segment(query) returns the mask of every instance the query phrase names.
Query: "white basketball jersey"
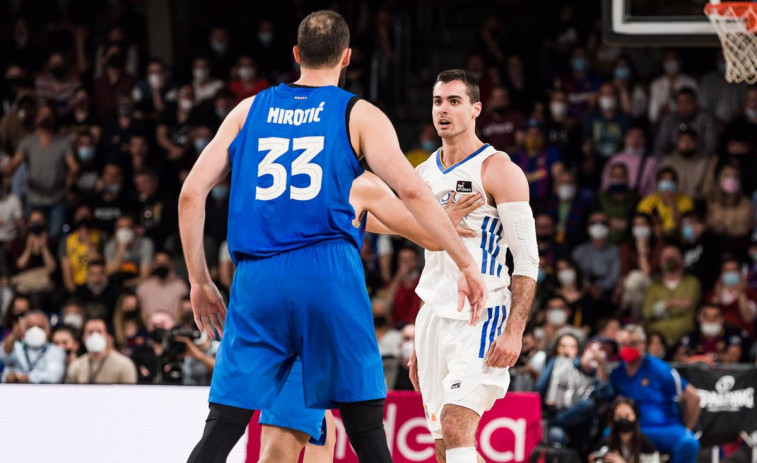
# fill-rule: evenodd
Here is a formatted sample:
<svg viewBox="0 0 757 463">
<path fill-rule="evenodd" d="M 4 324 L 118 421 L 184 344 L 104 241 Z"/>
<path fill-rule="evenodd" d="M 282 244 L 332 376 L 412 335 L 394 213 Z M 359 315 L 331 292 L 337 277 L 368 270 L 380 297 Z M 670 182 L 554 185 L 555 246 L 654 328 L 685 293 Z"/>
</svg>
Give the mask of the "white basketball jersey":
<svg viewBox="0 0 757 463">
<path fill-rule="evenodd" d="M 503 228 L 499 218 L 497 209 L 487 203 L 472 212 L 461 221 L 463 225 L 476 232 L 476 237 L 462 237 L 463 243 L 473 257 L 483 276 L 489 292 L 489 301 L 502 300 L 508 294 L 509 278 L 505 260 L 507 247 L 502 234 Z M 463 195 L 480 193 L 486 201 L 481 173 L 483 162 L 492 155 L 506 155 L 487 144 L 457 164 L 445 169 L 442 164 L 439 150 L 416 168 L 420 176 L 430 187 L 434 195 L 444 207 L 454 192 L 453 202 Z M 416 292 L 426 305 L 434 309 L 438 316 L 462 320 L 469 319 L 469 306 L 467 300 L 463 312 L 457 312 L 458 296 L 457 283 L 460 272 L 454 262 L 445 251 L 434 252 L 426 250 L 425 255 L 425 265 Z"/>
</svg>

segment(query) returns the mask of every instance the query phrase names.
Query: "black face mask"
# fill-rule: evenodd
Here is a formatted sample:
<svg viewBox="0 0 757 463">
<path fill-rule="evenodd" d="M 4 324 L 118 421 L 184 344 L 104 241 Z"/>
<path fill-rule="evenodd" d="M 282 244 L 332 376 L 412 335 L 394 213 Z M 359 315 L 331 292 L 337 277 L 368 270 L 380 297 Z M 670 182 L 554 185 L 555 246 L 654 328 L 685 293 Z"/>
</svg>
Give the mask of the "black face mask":
<svg viewBox="0 0 757 463">
<path fill-rule="evenodd" d="M 697 153 L 697 151 L 695 150 L 683 150 L 679 152 L 681 153 L 680 154 L 685 157 L 688 158 L 694 157 Z"/>
<path fill-rule="evenodd" d="M 69 356 L 72 354 L 73 350 L 71 349 L 67 349 L 64 351 L 67 358 Z"/>
<path fill-rule="evenodd" d="M 156 328 L 149 334 L 151 335 L 151 339 L 156 343 L 162 343 L 168 331 L 162 328 Z"/>
<path fill-rule="evenodd" d="M 550 234 L 537 234 L 536 237 L 537 237 L 537 241 L 544 242 L 550 242 L 552 237 Z"/>
<path fill-rule="evenodd" d="M 374 316 L 374 327 L 378 328 L 386 326 L 388 323 L 387 317 L 382 315 L 377 315 L 379 316 Z"/>
<path fill-rule="evenodd" d="M 30 225 L 28 230 L 30 234 L 37 236 L 41 235 L 44 231 L 44 225 L 35 224 L 34 225 Z"/>
<path fill-rule="evenodd" d="M 84 218 L 75 222 L 75 229 L 88 228 L 92 227 L 91 226 L 91 220 L 88 218 Z"/>
<path fill-rule="evenodd" d="M 137 310 L 130 310 L 126 311 L 123 311 L 123 316 L 124 320 L 135 320 L 139 319 L 139 311 Z"/>
<path fill-rule="evenodd" d="M 44 130 L 49 130 L 47 131 L 53 130 L 54 126 L 54 122 L 52 118 L 46 117 L 37 122 L 36 126 L 41 129 Z"/>
<path fill-rule="evenodd" d="M 119 70 L 123 67 L 124 63 L 124 58 L 122 54 L 118 53 L 114 54 L 109 57 L 107 62 L 108 66 L 114 69 Z"/>
<path fill-rule="evenodd" d="M 634 430 L 636 425 L 635 421 L 632 421 L 626 418 L 620 418 L 622 419 L 615 420 L 613 424 L 614 428 L 621 432 L 629 432 Z"/>
<path fill-rule="evenodd" d="M 66 74 L 66 69 L 62 67 L 55 67 L 50 70 L 50 71 L 54 78 L 58 79 L 62 79 Z"/>
<path fill-rule="evenodd" d="M 505 114 L 507 110 L 507 107 L 505 106 L 500 106 L 502 107 L 497 107 L 492 110 L 497 114 L 501 116 Z"/>
<path fill-rule="evenodd" d="M 157 277 L 162 279 L 167 277 L 170 271 L 171 270 L 167 267 L 164 266 L 160 266 L 153 269 L 152 274 Z"/>
</svg>

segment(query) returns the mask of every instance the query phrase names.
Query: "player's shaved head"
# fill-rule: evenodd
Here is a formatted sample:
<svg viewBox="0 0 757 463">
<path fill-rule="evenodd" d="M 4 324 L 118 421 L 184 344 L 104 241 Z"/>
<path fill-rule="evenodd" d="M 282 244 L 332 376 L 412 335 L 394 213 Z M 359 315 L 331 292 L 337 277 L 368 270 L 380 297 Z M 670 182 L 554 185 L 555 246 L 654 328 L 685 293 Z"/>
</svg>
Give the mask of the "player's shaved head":
<svg viewBox="0 0 757 463">
<path fill-rule="evenodd" d="M 347 23 L 341 15 L 333 11 L 327 10 L 320 10 L 312 13 L 302 20 L 298 29 L 298 44 L 301 64 L 305 67 L 313 69 L 330 68 L 338 65 L 342 57 L 343 52 L 349 47 L 350 33 Z"/>
<path fill-rule="evenodd" d="M 478 79 L 469 71 L 458 69 L 454 69 L 452 70 L 445 70 L 438 74 L 434 87 L 434 89 L 439 82 L 446 83 L 454 81 L 460 81 L 465 85 L 471 104 L 476 103 L 480 101 L 480 93 Z"/>
</svg>

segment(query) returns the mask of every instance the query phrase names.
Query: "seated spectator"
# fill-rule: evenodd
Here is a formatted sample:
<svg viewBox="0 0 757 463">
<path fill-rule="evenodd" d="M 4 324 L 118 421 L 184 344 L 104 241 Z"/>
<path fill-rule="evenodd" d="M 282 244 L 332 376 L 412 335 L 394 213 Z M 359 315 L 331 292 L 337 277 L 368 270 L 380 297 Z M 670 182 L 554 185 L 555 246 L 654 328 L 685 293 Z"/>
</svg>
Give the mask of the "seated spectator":
<svg viewBox="0 0 757 463">
<path fill-rule="evenodd" d="M 757 189 L 757 177 L 751 174 L 757 170 L 757 156 L 754 155 L 754 149 L 745 139 L 735 137 L 723 137 L 724 152 L 711 163 L 705 181 L 705 194 L 709 196 L 720 187 L 717 172 L 726 165 L 738 165 L 741 192 L 746 196 L 751 198 Z"/>
<path fill-rule="evenodd" d="M 564 169 L 554 180 L 554 194 L 550 196 L 548 212 L 555 222 L 556 234 L 556 242 L 567 246 L 574 245 L 586 238 L 583 226 L 587 216 L 594 202 L 594 193 L 587 188 L 582 188 L 578 183 L 575 174 Z"/>
<path fill-rule="evenodd" d="M 401 332 L 400 357 L 397 372 L 396 380 L 393 387 L 389 389 L 398 390 L 406 390 L 410 391 L 415 390 L 409 378 L 409 370 L 408 363 L 413 355 L 414 351 L 415 327 L 414 323 L 408 323 L 401 328 Z"/>
<path fill-rule="evenodd" d="M 633 67 L 632 62 L 627 55 L 622 55 L 617 58 L 613 71 L 613 78 L 612 83 L 618 91 L 619 101 L 620 106 L 623 112 L 636 119 L 646 116 L 648 103 L 648 96 L 646 90 L 643 85 L 639 83 L 639 78 Z"/>
<path fill-rule="evenodd" d="M 658 331 L 664 335 L 668 345 L 677 345 L 681 338 L 695 327 L 695 309 L 698 305 L 702 296 L 700 284 L 696 277 L 684 273 L 681 251 L 675 244 L 668 244 L 663 247 L 660 258 L 662 273 L 660 277 L 652 282 L 646 293 L 642 310 L 643 320 L 647 323 L 648 329 Z"/>
<path fill-rule="evenodd" d="M 581 328 L 588 332 L 592 330 L 598 319 L 602 316 L 601 307 L 588 293 L 584 285 L 583 279 L 575 262 L 568 258 L 559 258 L 556 264 L 556 279 L 558 284 L 553 291 L 555 295 L 561 296 L 565 301 L 571 310 L 572 316 L 571 325 Z"/>
<path fill-rule="evenodd" d="M 622 329 L 618 335 L 618 343 L 622 362 L 610 375 L 611 384 L 617 394 L 632 399 L 638 404 L 639 412 L 637 416 L 641 432 L 649 438 L 660 451 L 671 454 L 671 463 L 696 463 L 699 450 L 699 442 L 691 430 L 697 423 L 700 412 L 699 404 L 700 400 L 696 389 L 680 376 L 677 371 L 662 361 L 646 353 L 646 336 L 643 329 L 637 325 L 628 325 Z"/>
<path fill-rule="evenodd" d="M 145 121 L 136 118 L 131 99 L 127 96 L 117 96 L 117 104 L 116 117 L 104 120 L 103 133 L 101 139 L 102 152 L 106 161 L 116 163 L 120 165 L 125 165 L 128 157 L 129 143 L 131 137 L 145 132 Z"/>
<path fill-rule="evenodd" d="M 59 325 L 52 331 L 52 343 L 59 347 L 65 354 L 66 366 L 70 365 L 77 357 L 80 346 L 77 336 L 77 330 L 65 324 L 63 325 Z"/>
<path fill-rule="evenodd" d="M 515 392 L 529 392 L 533 391 L 537 380 L 544 370 L 546 359 L 546 352 L 537 348 L 537 341 L 531 329 L 527 328 L 522 337 L 522 349 L 518 359 L 514 367 L 510 367 L 510 383 L 509 390 Z"/>
<path fill-rule="evenodd" d="M 675 110 L 663 118 L 658 129 L 653 152 L 660 157 L 668 153 L 676 146 L 678 134 L 682 131 L 695 133 L 699 141 L 699 145 L 703 154 L 708 157 L 715 153 L 718 142 L 716 122 L 712 115 L 698 106 L 696 89 L 691 88 L 683 88 L 677 91 L 675 98 Z"/>
<path fill-rule="evenodd" d="M 211 28 L 207 45 L 204 50 L 204 55 L 208 57 L 210 67 L 211 75 L 220 79 L 227 79 L 229 74 L 229 70 L 233 65 L 237 55 L 236 48 L 230 45 L 230 39 L 228 30 L 224 27 L 216 25 Z"/>
<path fill-rule="evenodd" d="M 105 64 L 103 74 L 95 79 L 92 85 L 93 89 L 93 97 L 95 113 L 100 120 L 111 118 L 117 115 L 119 96 L 130 94 L 136 82 L 134 76 L 125 71 L 125 53 L 119 45 L 109 45 L 104 56 Z"/>
<path fill-rule="evenodd" d="M 34 132 L 37 107 L 37 100 L 32 92 L 25 91 L 19 93 L 16 97 L 12 109 L 4 114 L 0 120 L 0 153 L 15 153 L 18 145 L 22 139 Z"/>
<path fill-rule="evenodd" d="M 630 224 L 630 219 L 633 215 L 637 205 L 638 197 L 634 191 L 629 188 L 627 167 L 623 164 L 616 164 L 611 170 L 609 174 L 610 178 L 608 187 L 599 193 L 598 199 L 600 208 L 608 217 L 610 226 L 609 241 L 614 244 L 619 245 L 629 238 Z"/>
<path fill-rule="evenodd" d="M 697 89 L 697 82 L 692 77 L 681 72 L 682 65 L 680 56 L 676 50 L 671 49 L 664 51 L 662 65 L 665 74 L 653 80 L 650 85 L 650 96 L 648 112 L 648 119 L 653 124 L 657 124 L 659 120 L 663 118 L 675 109 L 676 102 L 673 97 L 680 90 L 684 88 Z"/>
<path fill-rule="evenodd" d="M 611 397 L 612 393 L 609 384 L 609 375 L 607 367 L 607 355 L 601 342 L 589 342 L 578 359 L 559 355 L 548 362 L 535 388 L 543 398 L 548 431 L 548 443 L 555 445 L 566 445 L 580 452 L 584 451 L 586 445 L 590 442 L 594 419 L 601 405 Z"/>
<path fill-rule="evenodd" d="M 149 276 L 150 269 L 154 254 L 154 244 L 149 238 L 142 236 L 137 236 L 134 230 L 134 219 L 128 215 L 123 215 L 116 220 L 114 236 L 105 244 L 104 255 L 107 275 L 113 277 L 124 286 L 133 286 Z"/>
<path fill-rule="evenodd" d="M 98 151 L 95 139 L 90 133 L 85 132 L 75 136 L 74 142 L 74 146 L 79 167 L 78 177 L 75 184 L 70 188 L 70 191 L 78 202 L 83 202 L 91 200 L 98 193 L 97 188 L 103 166 L 104 155 Z"/>
<path fill-rule="evenodd" d="M 136 292 L 144 319 L 149 319 L 152 313 L 158 311 L 165 311 L 172 314 L 178 320 L 180 315 L 179 311 L 181 300 L 189 294 L 189 288 L 185 281 L 179 278 L 174 274 L 172 260 L 169 254 L 164 252 L 157 252 L 151 267 L 151 276 L 137 285 Z"/>
<path fill-rule="evenodd" d="M 562 159 L 565 169 L 576 170 L 580 172 L 581 162 L 581 146 L 583 134 L 582 129 L 577 120 L 568 114 L 569 106 L 567 92 L 558 89 L 553 91 L 548 102 L 548 109 L 549 115 L 545 129 L 547 144 L 555 147 L 562 155 Z"/>
<path fill-rule="evenodd" d="M 639 407 L 633 399 L 618 397 L 613 403 L 609 412 L 609 434 L 601 443 L 599 449 L 589 456 L 589 462 L 605 461 L 615 463 L 660 463 L 660 455 L 652 441 L 642 433 L 639 423 L 640 419 Z"/>
<path fill-rule="evenodd" d="M 80 300 L 86 312 L 87 318 L 103 318 L 110 320 L 113 313 L 115 305 L 119 292 L 119 285 L 111 281 L 107 273 L 107 264 L 101 259 L 95 259 L 88 262 L 86 273 L 86 280 L 84 284 L 77 286 L 75 293 L 77 298 Z"/>
<path fill-rule="evenodd" d="M 722 260 L 724 243 L 720 239 L 710 232 L 707 225 L 697 213 L 689 212 L 682 215 L 681 226 L 681 243 L 684 261 L 684 270 L 698 278 L 704 291 L 709 291 L 717 281 L 719 277 Z"/>
<path fill-rule="evenodd" d="M 168 104 L 175 101 L 176 97 L 176 90 L 169 78 L 162 60 L 154 58 L 147 63 L 146 74 L 144 79 L 136 83 L 131 92 L 131 97 L 134 103 L 134 109 L 138 116 L 149 119 L 154 120 L 167 108 Z"/>
<path fill-rule="evenodd" d="M 647 353 L 661 360 L 668 360 L 672 353 L 668 347 L 666 343 L 665 338 L 661 333 L 655 331 L 651 331 L 648 335 L 648 340 Z"/>
<path fill-rule="evenodd" d="M 104 234 L 98 229 L 93 226 L 91 208 L 85 204 L 77 207 L 74 213 L 73 222 L 70 233 L 60 242 L 58 254 L 60 261 L 64 286 L 69 293 L 75 293 L 76 287 L 86 284 L 87 278 L 87 268 L 90 261 L 102 258 L 102 252 L 104 241 Z"/>
<path fill-rule="evenodd" d="M 728 126 L 726 130 L 726 136 L 729 138 L 736 138 L 747 141 L 749 145 L 753 147 L 757 146 L 757 88 L 750 88 L 746 93 L 743 103 L 743 112 L 734 118 Z"/>
<path fill-rule="evenodd" d="M 117 300 L 115 311 L 113 317 L 113 323 L 114 339 L 119 351 L 123 354 L 131 358 L 135 348 L 144 345 L 148 342 L 148 333 L 144 324 L 141 311 L 138 304 L 138 300 L 135 294 L 127 293 L 122 293 Z"/>
<path fill-rule="evenodd" d="M 483 140 L 500 150 L 507 152 L 514 152 L 518 146 L 516 135 L 523 130 L 526 118 L 521 110 L 513 107 L 508 89 L 502 86 L 497 86 L 492 89 L 487 103 L 484 107 L 486 113 L 476 122 Z"/>
<path fill-rule="evenodd" d="M 75 336 L 78 340 L 81 334 L 81 331 L 83 327 L 85 318 L 85 311 L 80 301 L 74 299 L 70 299 L 62 304 L 59 318 L 57 315 L 53 315 L 53 319 L 57 319 L 57 323 L 58 325 L 62 324 L 71 328 L 75 331 Z"/>
<path fill-rule="evenodd" d="M 177 96 L 177 104 L 169 106 L 169 108 L 161 114 L 160 118 L 157 122 L 155 137 L 157 143 L 165 152 L 167 161 L 175 161 L 183 158 L 188 147 L 189 143 L 189 134 L 193 126 L 194 122 L 193 118 L 194 114 L 193 108 L 195 103 L 194 93 L 191 85 L 184 85 L 179 88 Z"/>
<path fill-rule="evenodd" d="M 399 360 L 401 355 L 400 348 L 402 341 L 402 336 L 399 330 L 392 327 L 391 312 L 391 306 L 388 300 L 379 297 L 375 297 L 371 299 L 375 331 L 380 353 L 383 361 L 384 371 L 384 375 L 388 388 L 392 387 L 396 381 Z"/>
<path fill-rule="evenodd" d="M 616 90 L 612 83 L 606 82 L 600 85 L 597 100 L 597 106 L 584 120 L 584 136 L 590 141 L 592 154 L 603 163 L 622 148 L 625 133 L 630 125 L 630 118 L 618 107 L 618 99 Z"/>
<path fill-rule="evenodd" d="M 705 193 L 706 174 L 710 163 L 710 156 L 700 150 L 696 132 L 689 129 L 678 132 L 675 149 L 671 154 L 663 155 L 658 165 L 658 169 L 669 167 L 675 170 L 678 175 L 678 191 L 695 200 L 702 199 Z"/>
<path fill-rule="evenodd" d="M 192 72 L 193 78 L 192 85 L 194 96 L 194 102 L 195 106 L 204 101 L 212 99 L 215 95 L 226 84 L 222 80 L 212 77 L 210 73 L 210 64 L 207 58 L 199 57 L 194 59 Z"/>
<path fill-rule="evenodd" d="M 271 86 L 270 82 L 258 73 L 258 69 L 256 64 L 252 58 L 246 55 L 239 57 L 235 70 L 235 74 L 236 78 L 230 81 L 229 88 L 234 95 L 236 104 L 247 98 L 251 97 Z"/>
<path fill-rule="evenodd" d="M 429 158 L 441 145 L 441 143 L 436 131 L 434 125 L 429 123 L 424 125 L 420 133 L 417 147 L 411 150 L 404 155 L 413 167 L 416 167 Z"/>
<path fill-rule="evenodd" d="M 4 343 L 6 337 L 12 334 L 16 330 L 18 325 L 26 314 L 32 309 L 31 301 L 27 295 L 16 294 L 10 302 L 3 318 L 3 323 L 2 338 Z"/>
<path fill-rule="evenodd" d="M 558 78 L 555 83 L 555 87 L 564 90 L 568 93 L 568 100 L 570 103 L 569 114 L 579 120 L 584 118 L 588 111 L 589 104 L 594 98 L 600 86 L 601 80 L 594 70 L 590 68 L 591 64 L 584 48 L 577 47 L 572 50 L 572 55 L 570 61 L 570 72 Z"/>
<path fill-rule="evenodd" d="M 620 278 L 620 267 L 618 247 L 608 241 L 609 228 L 607 215 L 600 211 L 596 211 L 589 216 L 588 225 L 588 232 L 590 240 L 585 242 L 574 248 L 572 256 L 582 273 L 584 282 L 592 298 L 597 301 L 609 298 Z"/>
<path fill-rule="evenodd" d="M 175 337 L 173 342 L 178 343 L 183 343 L 183 348 L 184 352 L 181 367 L 181 376 L 183 385 L 201 385 L 206 386 L 210 385 L 211 378 L 215 363 L 215 358 L 220 345 L 220 341 L 216 339 L 210 339 L 205 331 L 199 333 L 199 337 L 195 339 L 180 335 Z M 189 311 L 183 311 L 181 317 L 182 321 L 180 328 L 185 332 L 193 332 L 197 333 L 197 327 L 194 321 L 191 306 L 188 299 L 186 301 Z"/>
<path fill-rule="evenodd" d="M 571 324 L 572 311 L 565 300 L 560 296 L 552 296 L 547 299 L 543 308 L 544 318 L 544 323 L 539 337 L 540 341 L 539 345 L 542 350 L 548 351 L 553 351 L 563 335 L 568 334 L 575 338 L 580 343 L 586 339 L 586 333 L 578 327 Z"/>
<path fill-rule="evenodd" d="M 530 186 L 530 200 L 536 204 L 543 203 L 547 200 L 551 190 L 553 180 L 558 177 L 563 168 L 560 152 L 556 148 L 545 144 L 545 136 L 542 123 L 536 119 L 529 119 L 526 124 L 522 149 L 512 154 L 511 158 L 525 173 Z"/>
<path fill-rule="evenodd" d="M 50 334 L 50 326 L 48 318 L 44 312 L 37 310 L 31 310 L 15 326 L 12 334 L 6 337 L 0 350 L 0 361 L 4 366 L 2 377 L 2 383 L 62 383 L 65 374 L 66 362 L 64 351 L 54 344 L 49 342 Z"/>
<path fill-rule="evenodd" d="M 393 310 L 392 316 L 393 322 L 396 327 L 402 324 L 414 322 L 420 308 L 421 301 L 415 291 L 420 278 L 420 264 L 417 251 L 413 248 L 408 247 L 398 250 L 397 257 L 397 269 L 394 275 L 384 289 L 386 299 L 390 300 Z"/>
<path fill-rule="evenodd" d="M 133 349 L 132 359 L 137 367 L 139 384 L 182 384 L 182 366 L 176 351 L 168 350 L 170 339 L 169 333 L 176 325 L 175 318 L 171 313 L 163 311 L 153 312 L 146 320 L 146 326 L 149 337 L 148 342 Z"/>
<path fill-rule="evenodd" d="M 125 28 L 118 26 L 113 26 L 108 30 L 107 39 L 101 44 L 97 48 L 95 52 L 94 69 L 94 77 L 99 77 L 103 74 L 106 64 L 107 52 L 111 46 L 117 46 L 122 50 L 125 56 L 124 65 L 126 72 L 132 75 L 136 75 L 139 68 L 139 51 L 137 45 L 128 40 Z"/>
<path fill-rule="evenodd" d="M 59 116 L 65 116 L 72 110 L 73 96 L 74 92 L 80 87 L 81 83 L 78 75 L 74 72 L 72 72 L 65 57 L 61 52 L 55 51 L 49 55 L 47 63 L 46 70 L 40 73 L 35 80 L 35 89 L 37 98 L 42 101 L 46 101 L 53 105 L 55 114 Z"/>
<path fill-rule="evenodd" d="M 701 106 L 707 110 L 715 116 L 719 124 L 726 124 L 731 121 L 741 108 L 741 105 L 744 100 L 745 94 L 749 87 L 747 83 L 732 83 L 725 80 L 726 64 L 723 53 L 723 49 L 718 47 L 715 56 L 715 68 L 708 72 L 701 79 L 700 98 Z"/>
<path fill-rule="evenodd" d="M 111 336 L 107 331 L 107 325 L 104 319 L 92 318 L 85 323 L 82 337 L 87 353 L 79 357 L 70 364 L 66 376 L 66 383 L 83 384 L 135 384 L 137 380 L 137 374 L 134 362 L 124 355 L 113 349 Z"/>
<path fill-rule="evenodd" d="M 721 242 L 725 244 L 724 248 L 728 251 L 740 254 L 745 252 L 749 244 L 750 237 L 753 231 L 755 222 L 755 214 L 751 200 L 742 193 L 739 169 L 739 164 L 724 164 L 717 175 L 717 185 L 711 195 L 708 195 L 707 204 L 706 222 L 709 229 Z"/>
<path fill-rule="evenodd" d="M 92 110 L 91 100 L 87 89 L 83 88 L 78 88 L 73 95 L 73 110 L 69 115 L 62 118 L 61 125 L 67 129 L 70 136 L 86 134 L 92 137 L 96 145 L 101 140 L 102 132 L 102 127 L 101 122 L 95 116 Z"/>
<path fill-rule="evenodd" d="M 548 277 L 554 276 L 556 262 L 558 258 L 568 255 L 568 248 L 556 242 L 556 236 L 554 220 L 548 213 L 535 213 L 535 226 L 538 252 L 540 257 L 540 267 L 544 268 Z"/>
<path fill-rule="evenodd" d="M 610 183 L 610 172 L 615 165 L 622 165 L 626 167 L 629 188 L 635 191 L 639 197 L 643 197 L 656 191 L 655 178 L 655 173 L 657 169 L 657 159 L 646 150 L 646 136 L 643 128 L 639 126 L 634 126 L 629 128 L 625 135 L 625 142 L 623 150 L 611 157 L 603 169 L 601 189 L 609 189 Z"/>
<path fill-rule="evenodd" d="M 153 170 L 144 170 L 135 172 L 134 179 L 134 184 L 137 195 L 139 224 L 143 230 L 142 234 L 150 238 L 159 249 L 163 249 L 167 238 L 175 233 L 178 227 L 177 202 L 170 193 L 162 189 L 158 175 Z"/>
<path fill-rule="evenodd" d="M 626 311 L 635 319 L 639 318 L 645 294 L 651 282 L 651 275 L 659 271 L 659 258 L 664 241 L 654 233 L 651 218 L 645 214 L 636 214 L 633 219 L 631 230 L 632 238 L 621 245 L 619 252 L 621 264 L 621 281 L 616 291 L 616 298 L 619 302 L 619 309 Z"/>
<path fill-rule="evenodd" d="M 55 287 L 52 277 L 57 268 L 57 262 L 52 251 L 53 243 L 48 237 L 45 215 L 40 210 L 33 210 L 29 216 L 27 234 L 24 240 L 16 240 L 10 251 L 14 270 L 11 280 L 12 285 L 17 292 L 29 295 L 38 302 L 34 305 L 41 307 L 46 307 L 47 299 Z"/>
<path fill-rule="evenodd" d="M 90 201 L 94 222 L 93 226 L 112 236 L 116 222 L 121 216 L 135 213 L 136 205 L 130 195 L 130 191 L 131 185 L 126 184 L 121 166 L 113 161 L 104 165 L 100 178 L 97 183 L 97 195 Z"/>
<path fill-rule="evenodd" d="M 726 255 L 722 261 L 720 277 L 712 290 L 705 299 L 708 303 L 715 305 L 720 308 L 725 323 L 729 324 L 740 330 L 746 331 L 751 338 L 755 335 L 755 321 L 757 317 L 757 289 L 747 286 L 744 275 L 741 271 L 741 262 L 732 255 Z"/>
<path fill-rule="evenodd" d="M 648 215 L 655 218 L 655 226 L 661 227 L 663 232 L 666 236 L 672 236 L 678 231 L 680 224 L 681 216 L 687 212 L 693 210 L 694 205 L 692 199 L 679 191 L 678 186 L 678 173 L 673 169 L 668 166 L 659 170 L 656 175 L 657 187 L 657 192 L 651 194 L 643 198 L 638 204 L 637 211 Z"/>
<path fill-rule="evenodd" d="M 616 318 L 602 318 L 597 323 L 597 336 L 601 338 L 609 339 L 615 341 L 617 338 L 617 334 L 621 328 L 620 321 Z"/>
<path fill-rule="evenodd" d="M 737 363 L 741 360 L 746 344 L 746 340 L 742 333 L 746 334 L 743 330 L 724 323 L 724 318 L 719 306 L 712 304 L 706 304 L 701 307 L 697 318 L 698 324 L 698 329 L 692 331 L 682 338 L 674 357 L 675 362 L 704 362 L 711 365 L 716 364 L 728 364 Z"/>
</svg>

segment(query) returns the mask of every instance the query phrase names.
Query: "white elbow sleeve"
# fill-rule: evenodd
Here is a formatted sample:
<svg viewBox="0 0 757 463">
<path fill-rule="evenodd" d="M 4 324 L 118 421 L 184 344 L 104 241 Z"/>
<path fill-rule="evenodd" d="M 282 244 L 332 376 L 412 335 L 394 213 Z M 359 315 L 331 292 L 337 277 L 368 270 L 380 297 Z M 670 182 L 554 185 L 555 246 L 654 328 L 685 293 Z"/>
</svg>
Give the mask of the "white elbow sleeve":
<svg viewBox="0 0 757 463">
<path fill-rule="evenodd" d="M 513 256 L 514 264 L 513 275 L 522 275 L 537 280 L 539 264 L 539 259 L 535 229 L 535 223 L 531 207 L 527 201 L 500 203 L 497 208 L 503 228 L 503 237 Z"/>
</svg>

